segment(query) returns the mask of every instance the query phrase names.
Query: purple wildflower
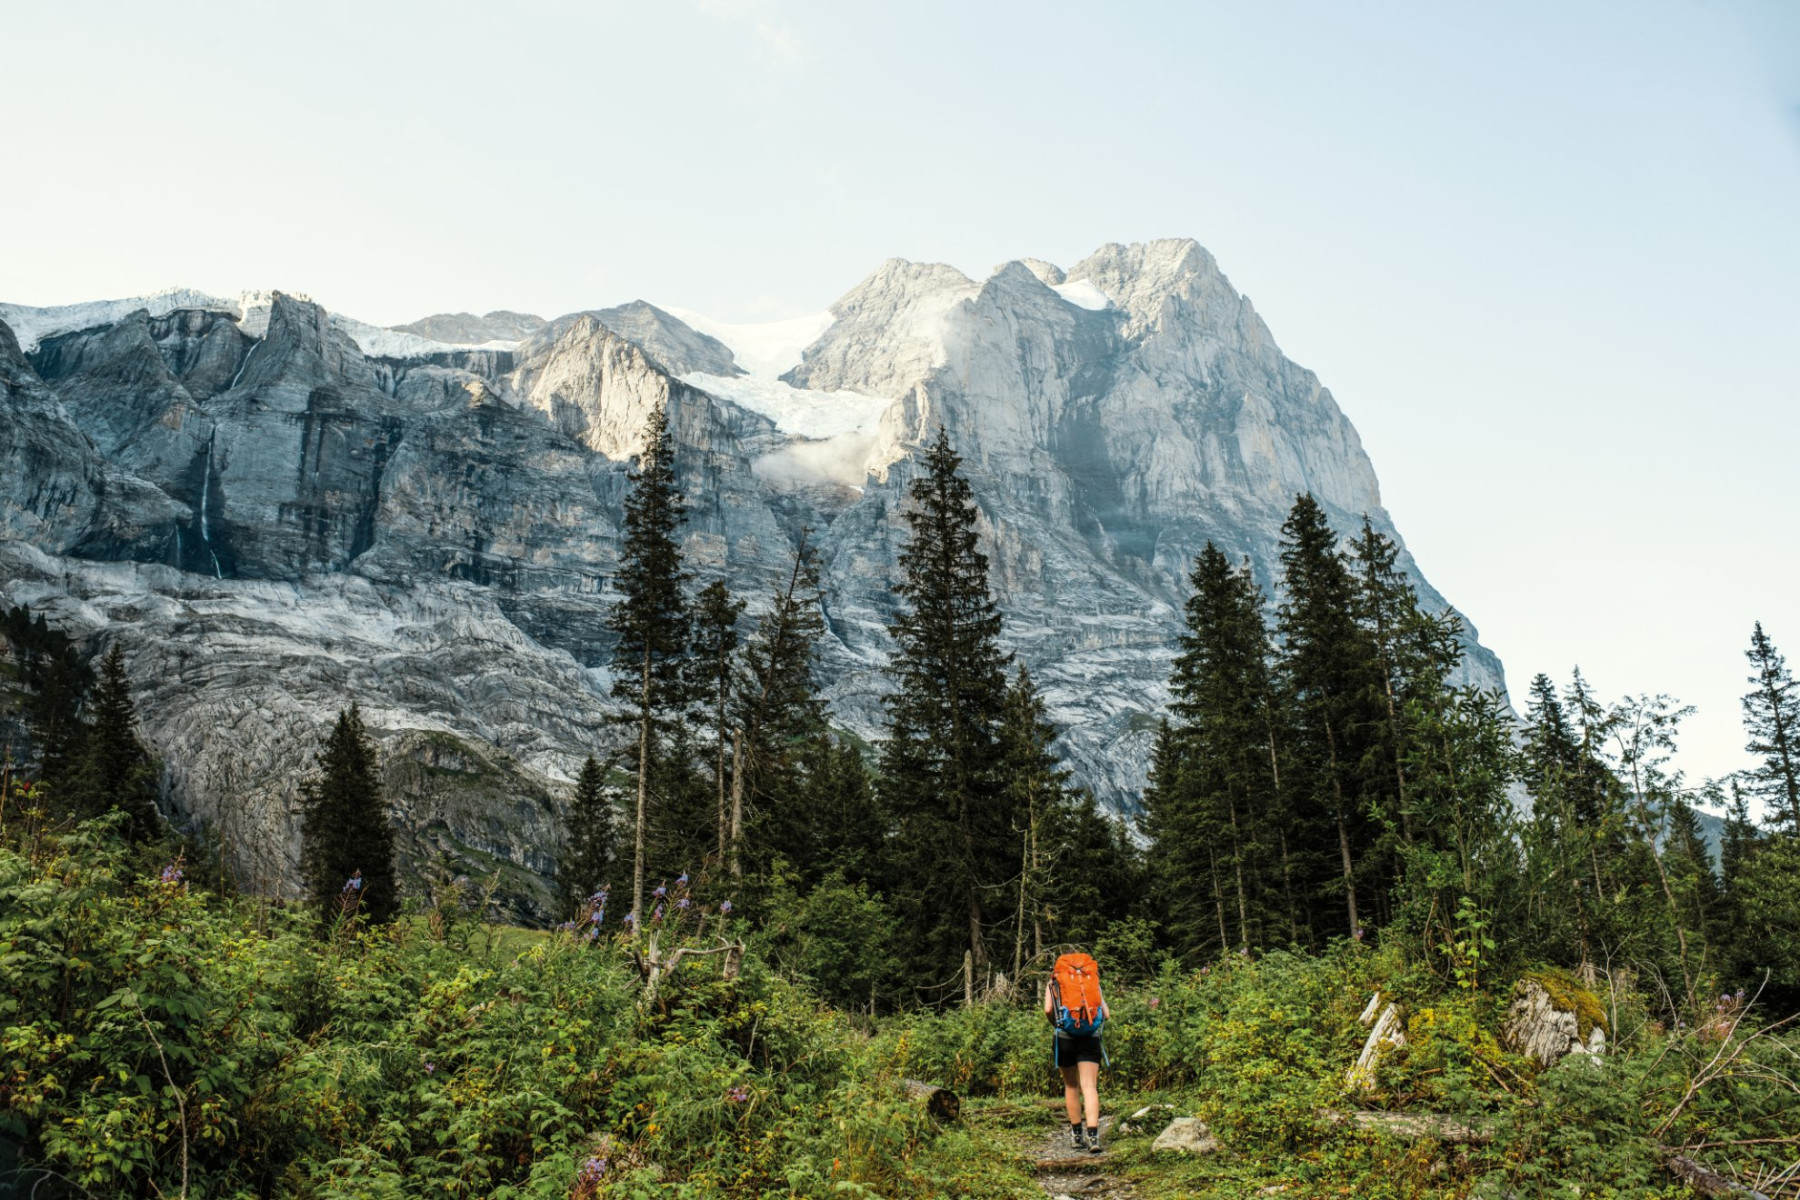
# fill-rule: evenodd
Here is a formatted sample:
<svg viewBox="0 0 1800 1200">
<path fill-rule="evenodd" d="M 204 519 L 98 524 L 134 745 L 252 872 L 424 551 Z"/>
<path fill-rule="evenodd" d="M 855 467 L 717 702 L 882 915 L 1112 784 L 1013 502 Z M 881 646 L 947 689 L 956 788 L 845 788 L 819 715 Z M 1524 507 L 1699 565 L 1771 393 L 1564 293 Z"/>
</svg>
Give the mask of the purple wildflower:
<svg viewBox="0 0 1800 1200">
<path fill-rule="evenodd" d="M 1160 1004 L 1160 999 L 1156 997 L 1152 997 L 1148 999 L 1147 1004 L 1149 1008 L 1154 1009 L 1158 1008 Z"/>
<path fill-rule="evenodd" d="M 689 882 L 688 874 L 684 871 L 676 881 L 676 886 L 684 888 L 688 886 Z"/>
<path fill-rule="evenodd" d="M 722 915 L 729 915 L 733 907 L 731 900 L 726 900 L 721 902 L 719 910 Z"/>
<path fill-rule="evenodd" d="M 435 1063 L 427 1061 L 423 1066 L 424 1072 L 428 1075 L 434 1074 L 435 1070 Z"/>
<path fill-rule="evenodd" d="M 740 1084 L 732 1086 L 725 1094 L 725 1099 L 731 1103 L 745 1103 L 750 1097 L 750 1089 L 745 1085 Z"/>
<path fill-rule="evenodd" d="M 667 886 L 658 886 L 653 892 L 653 898 L 660 900 L 666 897 L 667 893 Z"/>
<path fill-rule="evenodd" d="M 342 890 L 347 893 L 352 892 L 360 892 L 363 882 L 360 870 L 358 868 L 346 882 Z"/>
<path fill-rule="evenodd" d="M 622 920 L 624 925 L 628 927 L 631 926 L 635 923 L 635 913 L 628 912 Z"/>
<path fill-rule="evenodd" d="M 597 1185 L 606 1173 L 608 1166 L 608 1159 L 591 1155 L 584 1163 L 578 1175 L 578 1184 Z"/>
<path fill-rule="evenodd" d="M 664 910 L 663 905 L 659 904 L 654 909 L 651 917 L 652 921 L 659 921 L 662 919 Z"/>
<path fill-rule="evenodd" d="M 172 885 L 182 882 L 183 873 L 178 865 L 171 863 L 161 871 L 161 883 Z"/>
<path fill-rule="evenodd" d="M 687 897 L 682 897 L 676 901 L 676 907 L 681 910 L 687 910 L 690 906 L 691 900 Z"/>
</svg>

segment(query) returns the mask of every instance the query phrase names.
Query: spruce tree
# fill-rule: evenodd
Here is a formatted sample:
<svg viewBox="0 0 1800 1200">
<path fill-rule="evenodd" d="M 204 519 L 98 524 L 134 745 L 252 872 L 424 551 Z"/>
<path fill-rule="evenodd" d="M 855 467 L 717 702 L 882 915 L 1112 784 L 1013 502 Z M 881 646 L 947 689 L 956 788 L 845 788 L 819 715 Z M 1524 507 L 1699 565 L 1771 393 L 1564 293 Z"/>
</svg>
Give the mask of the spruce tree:
<svg viewBox="0 0 1800 1200">
<path fill-rule="evenodd" d="M 1012 979 L 1019 980 L 1027 957 L 1035 961 L 1043 955 L 1045 905 L 1059 856 L 1046 835 L 1059 810 L 1068 803 L 1070 772 L 1062 767 L 1052 745 L 1060 734 L 1048 719 L 1046 706 L 1026 668 L 1022 663 L 1005 695 L 999 731 L 1000 771 L 1005 798 L 1013 817 L 1013 833 L 1019 848 L 1019 867 L 1015 887 L 1016 902 L 1012 931 Z M 1079 861 L 1065 865 L 1079 868 Z"/>
<path fill-rule="evenodd" d="M 614 807 L 606 779 L 606 769 L 590 755 L 585 759 L 577 780 L 570 807 L 567 833 L 557 871 L 560 907 L 564 918 L 568 919 L 580 912 L 590 896 L 609 883 L 617 851 L 617 836 Z"/>
<path fill-rule="evenodd" d="M 746 647 L 744 659 L 745 680 L 736 717 L 741 755 L 734 773 L 729 862 L 734 874 L 741 873 L 746 848 L 759 869 L 766 869 L 776 858 L 806 869 L 816 860 L 818 814 L 807 801 L 816 773 L 829 770 L 830 740 L 823 702 L 814 677 L 818 643 L 825 630 L 818 565 L 809 530 L 802 530 L 787 573 Z"/>
<path fill-rule="evenodd" d="M 83 703 L 94 682 L 93 669 L 84 662 L 75 643 L 61 630 L 50 627 L 42 613 L 33 616 L 25 605 L 9 609 L 5 618 L 5 634 L 20 658 L 29 694 L 25 708 L 37 756 L 39 781 L 48 785 L 52 806 L 68 816 L 85 816 L 81 803 L 80 777 L 88 728 L 82 717 Z"/>
<path fill-rule="evenodd" d="M 1397 827 L 1405 843 L 1414 840 L 1412 799 L 1407 793 L 1406 759 L 1414 750 L 1405 704 L 1415 692 L 1441 692 L 1441 680 L 1429 677 L 1429 662 L 1421 658 L 1418 625 L 1421 618 L 1416 591 L 1398 566 L 1398 545 L 1375 528 L 1365 514 L 1359 534 L 1351 546 L 1356 580 L 1356 612 L 1374 656 L 1373 703 L 1384 719 L 1372 730 L 1365 782 L 1365 800 Z"/>
<path fill-rule="evenodd" d="M 1209 944 L 1213 918 L 1222 899 L 1211 887 L 1209 841 L 1189 767 L 1192 739 L 1167 718 L 1160 720 L 1152 746 L 1146 784 L 1141 796 L 1141 831 L 1152 847 L 1147 866 L 1147 885 L 1152 908 L 1158 915 L 1167 945 L 1179 956 L 1192 956 Z"/>
<path fill-rule="evenodd" d="M 1533 797 L 1547 797 L 1551 790 L 1574 773 L 1578 748 L 1553 682 L 1548 675 L 1540 672 L 1532 679 L 1529 689 L 1523 745 L 1522 778 Z"/>
<path fill-rule="evenodd" d="M 1187 846 L 1159 842 L 1158 874 L 1174 874 L 1164 891 L 1179 889 L 1178 877 L 1219 879 L 1214 907 L 1226 915 L 1219 923 L 1221 946 L 1260 944 L 1270 924 L 1282 925 L 1279 833 L 1288 822 L 1271 719 L 1270 647 L 1261 593 L 1247 567 L 1234 569 L 1221 551 L 1209 541 L 1197 558 L 1190 579 L 1193 591 L 1186 605 L 1186 628 L 1171 676 L 1172 705 L 1186 749 L 1186 827 L 1178 836 Z M 1204 862 L 1191 857 L 1201 846 L 1207 850 Z"/>
<path fill-rule="evenodd" d="M 156 789 L 153 764 L 136 731 L 136 718 L 122 647 L 116 641 L 103 659 L 90 707 L 91 716 L 75 781 L 79 807 L 92 815 L 118 810 L 126 816 L 125 834 L 132 840 L 144 840 L 155 836 L 162 823 L 156 804 Z"/>
<path fill-rule="evenodd" d="M 1357 802 L 1360 790 L 1358 772 L 1376 719 L 1367 702 L 1380 688 L 1373 646 L 1355 617 L 1356 587 L 1324 510 L 1310 494 L 1300 495 L 1282 528 L 1283 600 L 1277 611 L 1282 644 L 1282 666 L 1301 743 L 1304 790 L 1315 809 L 1325 815 L 1335 836 L 1338 865 L 1336 884 L 1327 886 L 1342 895 L 1350 935 L 1361 938 L 1364 920 L 1358 902 L 1357 858 L 1367 833 Z"/>
<path fill-rule="evenodd" d="M 733 597 L 724 583 L 715 580 L 700 592 L 694 609 L 692 657 L 696 692 L 707 700 L 712 722 L 714 791 L 716 796 L 717 862 L 725 863 L 730 835 L 729 802 L 730 707 L 735 691 L 735 655 L 738 644 L 737 622 L 746 605 Z"/>
<path fill-rule="evenodd" d="M 341 712 L 322 747 L 316 776 L 303 786 L 302 873 L 314 908 L 327 923 L 341 912 L 356 913 L 378 923 L 397 915 L 400 905 L 394 862 L 394 830 L 388 818 L 379 780 L 377 754 L 356 704 Z"/>
<path fill-rule="evenodd" d="M 1733 891 L 1746 863 L 1755 853 L 1763 837 L 1748 811 L 1748 800 L 1738 779 L 1731 779 L 1730 785 L 1731 798 L 1728 805 L 1720 844 L 1720 871 L 1724 886 L 1728 892 Z"/>
<path fill-rule="evenodd" d="M 886 885 L 886 817 L 880 805 L 860 748 L 851 739 L 826 736 L 809 741 L 804 807 L 812 814 L 814 852 L 810 861 L 798 863 L 807 882 L 815 883 L 835 872 L 851 883 L 880 887 Z"/>
<path fill-rule="evenodd" d="M 899 610 L 889 627 L 896 649 L 888 669 L 896 691 L 886 700 L 891 723 L 882 756 L 883 791 L 898 823 L 902 852 L 909 857 L 909 892 L 916 912 L 915 931 L 947 969 L 966 953 L 976 979 L 985 975 L 989 959 L 984 933 L 986 889 L 1010 877 L 1015 868 L 1003 791 L 996 765 L 1009 659 L 998 645 L 1002 619 L 988 588 L 988 561 L 977 547 L 977 508 L 944 428 L 924 456 L 924 472 L 909 484 L 908 539 L 900 554 Z"/>
<path fill-rule="evenodd" d="M 1752 690 L 1743 697 L 1744 724 L 1749 738 L 1746 749 L 1761 760 L 1743 776 L 1747 789 L 1765 804 L 1767 820 L 1787 823 L 1789 832 L 1800 835 L 1800 692 L 1783 658 L 1757 621 L 1746 656 L 1753 669 Z"/>
<path fill-rule="evenodd" d="M 633 488 L 625 504 L 625 533 L 615 585 L 622 596 L 609 613 L 609 626 L 618 638 L 613 655 L 615 678 L 613 696 L 625 706 L 624 720 L 633 728 L 635 744 L 627 766 L 635 782 L 631 915 L 634 930 L 642 928 L 644 889 L 651 794 L 659 771 L 680 765 L 665 743 L 680 728 L 691 692 L 684 668 L 689 649 L 690 617 L 683 589 L 686 580 L 677 534 L 685 518 L 683 499 L 674 471 L 674 445 L 664 407 L 652 411 L 646 427 L 644 448 L 630 477 Z M 686 781 L 667 780 L 666 788 Z"/>
</svg>

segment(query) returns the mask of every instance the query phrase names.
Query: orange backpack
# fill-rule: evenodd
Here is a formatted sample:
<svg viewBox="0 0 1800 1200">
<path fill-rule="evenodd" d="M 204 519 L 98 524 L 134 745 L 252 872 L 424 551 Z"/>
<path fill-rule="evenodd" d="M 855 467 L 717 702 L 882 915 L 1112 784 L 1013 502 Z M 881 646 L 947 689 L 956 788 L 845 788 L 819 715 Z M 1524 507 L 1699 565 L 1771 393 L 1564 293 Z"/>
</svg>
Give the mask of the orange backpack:
<svg viewBox="0 0 1800 1200">
<path fill-rule="evenodd" d="M 1084 953 L 1071 953 L 1059 956 L 1053 968 L 1057 991 L 1054 1015 L 1055 1025 L 1067 1034 L 1080 1037 L 1096 1035 L 1104 1021 L 1097 963 L 1091 955 Z"/>
</svg>

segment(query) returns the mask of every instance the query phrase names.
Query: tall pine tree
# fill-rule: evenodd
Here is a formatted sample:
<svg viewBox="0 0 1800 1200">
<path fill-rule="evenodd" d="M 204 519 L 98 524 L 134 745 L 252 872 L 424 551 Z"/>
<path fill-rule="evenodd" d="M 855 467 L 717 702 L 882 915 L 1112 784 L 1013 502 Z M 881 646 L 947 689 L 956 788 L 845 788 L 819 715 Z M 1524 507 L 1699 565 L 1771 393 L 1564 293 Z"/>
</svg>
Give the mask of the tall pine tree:
<svg viewBox="0 0 1800 1200">
<path fill-rule="evenodd" d="M 909 483 L 908 540 L 900 554 L 899 611 L 888 628 L 897 646 L 888 670 L 896 689 L 887 702 L 892 726 L 882 754 L 881 776 L 888 807 L 898 821 L 901 850 L 906 857 L 916 937 L 941 968 L 950 968 L 966 953 L 973 972 L 969 983 L 985 978 L 989 963 L 984 896 L 1016 869 L 1003 785 L 996 769 L 1009 659 L 998 645 L 1002 619 L 988 588 L 988 561 L 977 547 L 977 510 L 946 432 L 942 427 L 924 458 L 924 473 Z"/>
<path fill-rule="evenodd" d="M 1168 878 L 1164 892 L 1180 889 L 1180 878 L 1216 880 L 1221 948 L 1262 943 L 1267 927 L 1282 924 L 1281 833 L 1291 821 L 1280 787 L 1279 742 L 1271 723 L 1270 645 L 1262 595 L 1247 567 L 1234 569 L 1221 550 L 1209 542 L 1197 558 L 1190 579 L 1193 591 L 1186 605 L 1186 627 L 1171 677 L 1172 707 L 1186 741 L 1187 828 L 1168 857 L 1158 854 L 1157 871 Z M 1191 857 L 1204 848 L 1204 863 Z"/>
<path fill-rule="evenodd" d="M 744 686 L 736 719 L 740 756 L 734 773 L 730 862 L 734 875 L 741 872 L 746 850 L 757 870 L 766 870 L 777 858 L 806 871 L 817 862 L 819 825 L 809 792 L 835 768 L 824 706 L 814 676 L 818 642 L 825 629 L 817 558 L 806 529 L 794 549 L 789 571 L 745 648 Z"/>
<path fill-rule="evenodd" d="M 1321 506 L 1310 494 L 1300 495 L 1282 529 L 1283 601 L 1278 610 L 1283 674 L 1293 703 L 1302 778 L 1297 783 L 1316 811 L 1324 814 L 1336 839 L 1337 878 L 1325 888 L 1342 896 L 1350 935 L 1362 937 L 1363 914 L 1358 902 L 1358 858 L 1368 839 L 1367 823 L 1359 810 L 1360 772 L 1373 726 L 1381 722 L 1368 702 L 1380 689 L 1374 649 L 1356 617 L 1357 586 L 1338 548 L 1338 538 Z M 1385 895 L 1385 880 L 1377 880 L 1372 892 Z"/>
<path fill-rule="evenodd" d="M 1749 792 L 1764 802 L 1767 820 L 1786 823 L 1790 832 L 1800 836 L 1800 692 L 1783 658 L 1757 621 L 1746 656 L 1753 669 L 1752 690 L 1742 698 L 1744 722 L 1749 739 L 1746 749 L 1760 761 L 1744 775 Z"/>
<path fill-rule="evenodd" d="M 1063 768 L 1052 747 L 1059 733 L 1048 719 L 1045 705 L 1025 666 L 1021 664 L 1005 696 L 999 734 L 1001 776 L 1019 850 L 1015 916 L 1012 931 L 1012 979 L 1019 980 L 1027 957 L 1035 962 L 1044 952 L 1046 899 L 1059 862 L 1058 848 L 1049 835 L 1058 812 L 1067 802 L 1070 772 Z"/>
<path fill-rule="evenodd" d="M 609 626 L 618 638 L 614 651 L 614 697 L 623 703 L 635 742 L 629 765 L 635 784 L 631 915 L 634 930 L 642 929 L 648 831 L 652 793 L 660 775 L 673 776 L 682 765 L 666 744 L 680 729 L 691 691 L 684 665 L 689 651 L 690 616 L 684 590 L 686 578 L 677 533 L 686 516 L 674 469 L 674 444 L 664 407 L 652 411 L 644 435 L 645 446 L 631 475 L 632 491 L 625 504 L 625 536 L 615 586 L 622 596 L 609 613 Z M 687 781 L 664 778 L 664 793 Z"/>
<path fill-rule="evenodd" d="M 376 922 L 390 920 L 400 908 L 393 858 L 394 831 L 387 815 L 379 780 L 377 753 L 362 720 L 357 704 L 340 714 L 322 749 L 318 775 L 303 786 L 302 874 L 315 909 L 327 921 L 346 908 L 347 892 L 355 892 L 352 910 Z"/>
<path fill-rule="evenodd" d="M 699 594 L 693 615 L 694 635 L 691 660 L 694 670 L 696 692 L 706 700 L 712 720 L 713 782 L 716 799 L 717 840 L 716 853 L 719 864 L 725 863 L 730 835 L 729 795 L 729 759 L 731 739 L 729 713 L 736 686 L 735 655 L 738 644 L 737 622 L 746 605 L 733 597 L 724 583 L 714 580 Z"/>
</svg>

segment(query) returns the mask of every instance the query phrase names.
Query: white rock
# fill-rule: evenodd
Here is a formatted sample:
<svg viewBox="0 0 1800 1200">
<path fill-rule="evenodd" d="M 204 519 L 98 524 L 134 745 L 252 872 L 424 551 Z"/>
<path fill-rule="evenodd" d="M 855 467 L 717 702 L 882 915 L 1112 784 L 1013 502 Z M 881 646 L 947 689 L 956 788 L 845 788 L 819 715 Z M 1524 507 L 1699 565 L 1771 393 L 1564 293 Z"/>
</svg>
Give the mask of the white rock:
<svg viewBox="0 0 1800 1200">
<path fill-rule="evenodd" d="M 1220 1150 L 1220 1144 L 1204 1122 L 1194 1117 L 1180 1117 L 1172 1121 L 1158 1136 L 1152 1145 L 1152 1152 L 1172 1152 L 1198 1154 L 1208 1154 Z"/>
</svg>

